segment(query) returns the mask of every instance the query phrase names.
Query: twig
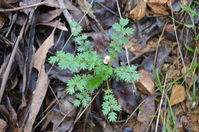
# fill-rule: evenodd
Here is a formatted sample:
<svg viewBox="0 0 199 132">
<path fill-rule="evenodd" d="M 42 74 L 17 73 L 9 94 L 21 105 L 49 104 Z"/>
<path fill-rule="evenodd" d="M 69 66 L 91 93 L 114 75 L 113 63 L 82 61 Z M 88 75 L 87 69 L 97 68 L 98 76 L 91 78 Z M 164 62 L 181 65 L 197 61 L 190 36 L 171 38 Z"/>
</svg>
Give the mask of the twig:
<svg viewBox="0 0 199 132">
<path fill-rule="evenodd" d="M 122 18 L 121 12 L 120 9 L 118 0 L 116 0 L 116 2 L 119 14 L 120 18 Z"/>
<path fill-rule="evenodd" d="M 100 5 L 101 6 L 114 15 L 119 16 L 119 15 L 112 10 L 101 3 L 96 1 L 96 3 Z"/>
<path fill-rule="evenodd" d="M 130 66 L 129 55 L 127 47 L 125 45 L 125 50 L 127 62 L 128 66 Z"/>
<path fill-rule="evenodd" d="M 11 69 L 12 63 L 14 59 L 16 53 L 19 43 L 22 38 L 24 30 L 26 25 L 27 19 L 26 20 L 23 25 L 23 26 L 17 39 L 14 47 L 10 58 L 8 63 L 7 67 L 3 76 L 3 78 L 0 91 L 0 104 L 3 96 L 3 94 L 5 89 L 9 74 Z"/>
<path fill-rule="evenodd" d="M 48 115 L 48 113 L 49 115 L 51 111 L 52 112 L 54 107 L 57 106 L 58 102 L 57 104 L 55 99 L 54 101 L 53 99 L 52 105 L 51 105 L 46 108 L 44 112 L 48 110 L 54 103 L 56 103 L 52 109 L 50 109 L 47 113 L 47 115 L 46 113 L 34 127 L 33 130 L 34 132 L 35 130 L 44 120 Z"/>
<path fill-rule="evenodd" d="M 172 6 L 172 4 L 170 0 L 171 13 L 173 20 L 172 18 L 173 22 L 174 30 L 176 38 L 177 44 L 178 44 L 178 48 L 180 56 L 180 57 L 182 61 L 183 66 L 185 67 L 185 64 L 182 53 L 180 46 L 178 37 L 177 33 L 176 28 L 174 17 Z"/>
<path fill-rule="evenodd" d="M 155 56 L 154 61 L 154 67 L 155 65 L 157 60 L 157 56 L 158 50 L 160 48 L 158 48 L 161 41 L 163 37 L 164 33 L 167 23 L 166 23 L 163 28 L 163 30 L 159 38 L 156 48 Z"/>
<path fill-rule="evenodd" d="M 7 32 L 5 36 L 7 38 L 13 26 L 16 21 L 18 14 L 19 13 L 15 13 L 13 16 L 12 14 L 11 23 Z"/>
<path fill-rule="evenodd" d="M 71 23 L 75 21 L 73 17 L 68 11 L 65 6 L 64 0 L 58 0 L 58 2 L 60 9 L 65 9 L 63 12 L 64 16 L 68 22 L 70 26 L 70 22 Z M 74 30 L 71 26 L 71 30 L 74 31 Z"/>
<path fill-rule="evenodd" d="M 158 113 L 156 124 L 155 132 L 157 132 L 159 120 L 161 111 L 161 108 L 163 101 L 165 90 L 167 78 L 167 74 L 166 74 L 164 83 L 162 95 L 159 107 L 157 108 L 159 108 Z"/>
<path fill-rule="evenodd" d="M 58 123 L 56 127 L 54 127 L 53 132 L 55 131 L 64 120 L 67 116 L 69 114 L 71 113 L 69 112 L 73 112 L 71 111 L 75 109 L 72 109 L 66 113 L 59 123 Z"/>
<path fill-rule="evenodd" d="M 38 3 L 30 5 L 19 7 L 11 9 L 0 9 L 0 12 L 12 12 L 22 10 L 29 8 L 32 8 L 38 6 L 43 5 L 49 2 L 41 2 L 39 3 Z"/>
<path fill-rule="evenodd" d="M 78 120 L 79 120 L 84 113 L 94 100 L 100 92 L 100 90 L 98 90 L 98 91 L 92 99 L 84 109 L 80 114 L 75 120 L 73 126 L 75 125 Z M 72 128 L 68 131 L 71 132 L 73 128 Z"/>
<path fill-rule="evenodd" d="M 124 127 L 133 115 L 139 108 L 145 101 L 144 99 L 136 108 L 131 114 L 122 126 L 123 127 Z"/>
<path fill-rule="evenodd" d="M 146 132 L 149 132 L 150 127 L 153 122 L 155 118 L 155 116 L 158 112 L 158 109 L 157 109 L 149 124 L 147 127 Z"/>
</svg>

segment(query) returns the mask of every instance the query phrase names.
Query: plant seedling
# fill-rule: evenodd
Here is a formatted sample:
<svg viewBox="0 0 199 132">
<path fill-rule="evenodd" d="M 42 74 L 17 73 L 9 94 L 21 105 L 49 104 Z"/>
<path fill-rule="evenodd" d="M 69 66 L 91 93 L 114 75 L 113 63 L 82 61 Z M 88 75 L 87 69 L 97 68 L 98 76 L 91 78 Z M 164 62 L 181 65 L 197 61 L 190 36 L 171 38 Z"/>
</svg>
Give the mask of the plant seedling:
<svg viewBox="0 0 199 132">
<path fill-rule="evenodd" d="M 140 75 L 136 72 L 137 67 L 133 65 L 129 66 L 123 65 L 115 68 L 111 66 L 111 62 L 118 57 L 119 53 L 122 51 L 122 47 L 128 43 L 126 36 L 133 33 L 133 29 L 129 27 L 125 28 L 128 23 L 128 19 L 120 19 L 119 23 L 114 24 L 112 27 L 116 32 L 111 35 L 112 40 L 109 49 L 108 54 L 109 52 L 108 58 L 111 60 L 107 63 L 104 63 L 104 57 L 96 53 L 88 40 L 87 36 L 81 34 L 82 28 L 79 24 L 75 22 L 70 24 L 75 30 L 71 33 L 74 37 L 74 41 L 79 45 L 77 49 L 78 53 L 74 55 L 70 53 L 66 53 L 63 51 L 57 51 L 56 56 L 51 56 L 48 61 L 52 64 L 57 63 L 59 67 L 63 70 L 68 69 L 73 73 L 78 73 L 82 70 L 87 71 L 91 71 L 88 73 L 75 75 L 74 77 L 67 82 L 67 87 L 66 92 L 72 95 L 76 98 L 73 102 L 74 105 L 78 107 L 82 105 L 83 107 L 87 106 L 88 102 L 91 101 L 92 96 L 99 87 L 105 82 L 107 82 L 107 88 L 104 92 L 104 96 L 103 97 L 104 101 L 102 104 L 102 113 L 107 116 L 110 122 L 116 121 L 117 117 L 117 113 L 115 112 L 121 111 L 121 107 L 116 100 L 110 87 L 109 86 L 108 80 L 112 78 L 117 80 L 130 83 L 139 79 Z"/>
</svg>

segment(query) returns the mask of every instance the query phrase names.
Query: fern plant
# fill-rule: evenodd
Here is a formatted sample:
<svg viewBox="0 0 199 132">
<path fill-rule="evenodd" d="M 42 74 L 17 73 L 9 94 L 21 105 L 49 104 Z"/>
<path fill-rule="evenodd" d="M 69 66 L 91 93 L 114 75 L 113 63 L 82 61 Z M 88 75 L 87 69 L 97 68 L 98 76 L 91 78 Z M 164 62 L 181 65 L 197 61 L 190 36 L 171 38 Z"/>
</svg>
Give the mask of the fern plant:
<svg viewBox="0 0 199 132">
<path fill-rule="evenodd" d="M 67 83 L 67 93 L 75 96 L 76 99 L 73 102 L 74 105 L 78 107 L 81 105 L 84 107 L 87 105 L 95 91 L 105 82 L 107 82 L 107 88 L 104 92 L 104 96 L 103 97 L 104 101 L 102 105 L 102 113 L 108 117 L 109 121 L 114 122 L 117 118 L 117 114 L 116 112 L 121 110 L 121 106 L 120 106 L 115 98 L 111 89 L 108 85 L 108 80 L 112 78 L 116 79 L 116 80 L 130 83 L 139 79 L 140 77 L 136 70 L 136 66 L 127 66 L 123 65 L 120 67 L 115 68 L 111 66 L 111 61 L 107 65 L 103 63 L 103 56 L 96 53 L 93 49 L 91 45 L 86 36 L 81 34 L 82 30 L 81 26 L 75 22 L 70 25 L 75 29 L 72 33 L 74 40 L 78 45 L 78 53 L 75 55 L 68 53 L 63 52 L 65 51 L 57 51 L 56 55 L 49 58 L 49 62 L 52 64 L 56 63 L 62 70 L 67 69 L 71 70 L 71 72 L 76 73 L 82 70 L 90 71 L 89 74 L 86 73 L 82 75 L 76 75 L 71 79 Z M 109 55 L 111 56 L 111 60 L 113 60 L 117 58 L 119 54 L 122 50 L 122 46 L 128 43 L 126 36 L 132 34 L 133 32 L 132 28 L 124 28 L 128 23 L 128 19 L 120 19 L 120 22 L 113 25 L 112 27 L 116 32 L 111 36 L 112 40 L 110 44 Z"/>
</svg>

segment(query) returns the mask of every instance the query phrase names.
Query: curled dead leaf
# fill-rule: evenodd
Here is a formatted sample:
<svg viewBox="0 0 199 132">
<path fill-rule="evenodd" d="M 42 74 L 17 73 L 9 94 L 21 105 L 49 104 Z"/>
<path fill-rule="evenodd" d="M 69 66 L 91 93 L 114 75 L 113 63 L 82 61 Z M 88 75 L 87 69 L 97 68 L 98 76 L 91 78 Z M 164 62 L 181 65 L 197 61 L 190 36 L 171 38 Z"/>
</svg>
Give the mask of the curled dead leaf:
<svg viewBox="0 0 199 132">
<path fill-rule="evenodd" d="M 170 11 L 170 5 L 174 2 L 176 1 L 174 0 L 148 0 L 147 3 L 148 7 L 149 7 L 152 14 L 161 15 L 169 15 Z"/>
<path fill-rule="evenodd" d="M 155 89 L 153 80 L 150 73 L 144 70 L 141 70 L 137 72 L 141 75 L 141 77 L 135 84 L 140 91 L 146 94 L 151 95 L 155 92 Z"/>
<path fill-rule="evenodd" d="M 141 20 L 145 15 L 146 13 L 147 5 L 145 0 L 140 0 L 139 2 L 138 0 L 137 6 L 130 11 L 129 18 L 130 18 L 135 21 Z"/>
</svg>

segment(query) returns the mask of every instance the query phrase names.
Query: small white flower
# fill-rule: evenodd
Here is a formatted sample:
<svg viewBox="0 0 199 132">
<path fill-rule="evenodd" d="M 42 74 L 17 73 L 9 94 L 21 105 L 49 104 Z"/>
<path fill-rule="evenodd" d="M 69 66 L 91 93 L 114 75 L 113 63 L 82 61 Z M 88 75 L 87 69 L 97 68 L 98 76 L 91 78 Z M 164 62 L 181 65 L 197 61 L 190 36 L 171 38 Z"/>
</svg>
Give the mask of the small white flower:
<svg viewBox="0 0 199 132">
<path fill-rule="evenodd" d="M 107 56 L 104 57 L 104 62 L 103 60 L 104 64 L 109 64 L 111 60 L 111 57 L 107 55 Z"/>
</svg>

